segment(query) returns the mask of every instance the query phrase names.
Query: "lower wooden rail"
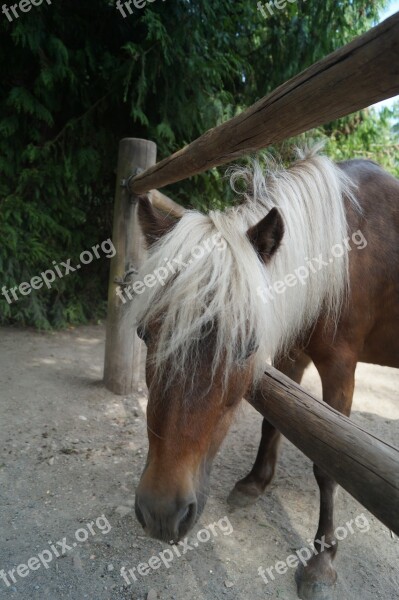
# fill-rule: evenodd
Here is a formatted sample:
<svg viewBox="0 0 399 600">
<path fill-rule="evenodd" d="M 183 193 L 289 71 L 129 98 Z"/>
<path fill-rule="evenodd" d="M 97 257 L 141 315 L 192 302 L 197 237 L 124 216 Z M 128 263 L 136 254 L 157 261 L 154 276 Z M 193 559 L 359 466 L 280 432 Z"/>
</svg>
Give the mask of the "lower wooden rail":
<svg viewBox="0 0 399 600">
<path fill-rule="evenodd" d="M 316 399 L 287 377 L 272 367 L 268 367 L 257 390 L 251 392 L 246 400 L 288 439 L 382 522 L 399 536 L 399 450 L 374 436 L 320 400 Z"/>
</svg>

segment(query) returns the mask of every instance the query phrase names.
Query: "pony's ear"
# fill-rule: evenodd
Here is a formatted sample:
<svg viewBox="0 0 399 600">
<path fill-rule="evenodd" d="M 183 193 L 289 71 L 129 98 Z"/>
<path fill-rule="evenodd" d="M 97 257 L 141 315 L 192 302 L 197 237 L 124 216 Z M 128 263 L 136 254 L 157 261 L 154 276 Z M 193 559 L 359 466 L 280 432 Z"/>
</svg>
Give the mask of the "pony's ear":
<svg viewBox="0 0 399 600">
<path fill-rule="evenodd" d="M 154 207 L 152 205 L 147 195 L 138 197 L 138 219 L 148 247 L 152 245 L 175 226 L 178 220 L 163 213 Z"/>
<path fill-rule="evenodd" d="M 281 216 L 277 208 L 273 208 L 260 222 L 248 229 L 247 235 L 251 243 L 264 262 L 269 261 L 280 245 L 284 232 L 284 224 Z"/>
</svg>

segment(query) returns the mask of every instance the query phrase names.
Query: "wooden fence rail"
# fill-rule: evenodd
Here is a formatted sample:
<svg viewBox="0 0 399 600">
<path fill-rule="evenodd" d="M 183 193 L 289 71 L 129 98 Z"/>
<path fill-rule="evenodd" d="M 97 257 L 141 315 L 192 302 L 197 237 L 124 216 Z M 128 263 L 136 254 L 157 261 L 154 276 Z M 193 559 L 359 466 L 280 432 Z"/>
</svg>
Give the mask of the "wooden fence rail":
<svg viewBox="0 0 399 600">
<path fill-rule="evenodd" d="M 302 388 L 276 369 L 268 366 L 257 392 L 246 399 L 273 425 L 307 456 L 328 474 L 390 529 L 399 536 L 399 449 L 380 440 L 320 400 L 313 397 Z"/>
<path fill-rule="evenodd" d="M 399 12 L 394 15 L 352 42 L 319 61 L 278 88 L 239 115 L 219 126 L 208 131 L 184 148 L 137 176 L 130 182 L 131 193 L 142 194 L 153 188 L 160 188 L 236 159 L 248 153 L 270 145 L 395 95 L 399 93 Z"/>
<path fill-rule="evenodd" d="M 161 192 L 157 190 L 152 190 L 148 193 L 150 200 L 155 207 L 175 217 L 181 217 L 185 211 L 184 207 L 183 207 Z"/>
</svg>

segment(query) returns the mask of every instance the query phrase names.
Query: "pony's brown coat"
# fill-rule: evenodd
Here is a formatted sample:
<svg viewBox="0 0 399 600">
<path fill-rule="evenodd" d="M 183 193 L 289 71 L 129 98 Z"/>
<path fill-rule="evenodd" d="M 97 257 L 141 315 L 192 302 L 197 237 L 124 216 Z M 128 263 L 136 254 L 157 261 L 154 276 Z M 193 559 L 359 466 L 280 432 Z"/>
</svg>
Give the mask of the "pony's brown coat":
<svg viewBox="0 0 399 600">
<path fill-rule="evenodd" d="M 276 362 L 277 367 L 299 383 L 309 360 L 314 362 L 322 381 L 324 401 L 349 416 L 352 401 L 356 363 L 362 361 L 399 368 L 399 182 L 370 161 L 355 160 L 341 163 L 340 167 L 357 185 L 356 195 L 362 210 L 360 214 L 349 201 L 347 207 L 348 232 L 361 231 L 368 244 L 360 251 L 352 250 L 348 253 L 350 289 L 337 324 L 320 315 L 308 332 L 302 332 L 300 346 L 294 344 L 289 355 L 282 357 Z M 150 390 L 148 417 L 150 447 L 147 464 L 136 495 L 136 511 L 139 519 L 152 535 L 166 540 L 184 535 L 192 525 L 203 508 L 207 491 L 207 480 L 212 460 L 226 432 L 236 407 L 251 385 L 252 369 L 251 359 L 231 373 L 226 387 L 222 386 L 223 372 L 217 374 L 210 389 L 207 383 L 211 358 L 204 353 L 199 365 L 193 365 L 195 386 L 187 392 L 183 381 L 177 381 L 165 391 L 154 376 L 151 358 L 156 350 L 157 324 L 152 322 L 146 333 L 148 345 L 147 382 Z M 305 598 L 317 598 L 321 586 L 331 586 L 337 577 L 332 563 L 338 546 L 334 537 L 333 500 L 336 484 L 315 466 L 315 474 L 320 490 L 320 518 L 315 540 L 325 539 L 333 547 L 313 557 L 307 567 L 298 574 L 299 591 Z M 274 474 L 279 434 L 271 425 L 264 421 L 261 444 L 252 473 L 236 484 L 231 501 L 242 503 L 261 494 Z M 149 236 L 160 233 L 164 225 L 146 204 L 139 211 L 142 227 Z M 185 393 L 196 395 L 196 402 L 186 402 Z M 257 228 L 253 243 L 262 238 L 262 232 Z M 266 229 L 271 225 L 264 219 Z"/>
</svg>

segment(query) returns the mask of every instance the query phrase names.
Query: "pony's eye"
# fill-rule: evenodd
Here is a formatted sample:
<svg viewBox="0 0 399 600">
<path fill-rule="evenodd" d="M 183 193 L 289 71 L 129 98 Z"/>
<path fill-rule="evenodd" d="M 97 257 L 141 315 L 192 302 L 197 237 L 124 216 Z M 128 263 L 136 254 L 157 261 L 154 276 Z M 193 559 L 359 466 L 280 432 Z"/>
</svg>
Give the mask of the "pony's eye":
<svg viewBox="0 0 399 600">
<path fill-rule="evenodd" d="M 248 358 L 253 354 L 258 351 L 259 347 L 258 341 L 256 340 L 255 336 L 252 336 L 249 341 L 247 349 L 247 357 L 245 358 Z"/>
<path fill-rule="evenodd" d="M 204 338 L 208 336 L 213 333 L 214 333 L 214 322 L 211 320 L 202 325 L 201 327 L 200 334 L 202 338 Z"/>
<path fill-rule="evenodd" d="M 240 356 L 237 357 L 237 361 L 240 362 L 244 361 L 248 359 L 258 350 L 259 346 L 254 336 L 252 336 L 248 342 L 248 344 L 244 353 L 244 355 Z"/>
<path fill-rule="evenodd" d="M 142 340 L 143 340 L 147 345 L 149 336 L 148 335 L 144 328 L 145 327 L 139 326 L 137 329 L 137 333 L 138 337 Z"/>
</svg>

